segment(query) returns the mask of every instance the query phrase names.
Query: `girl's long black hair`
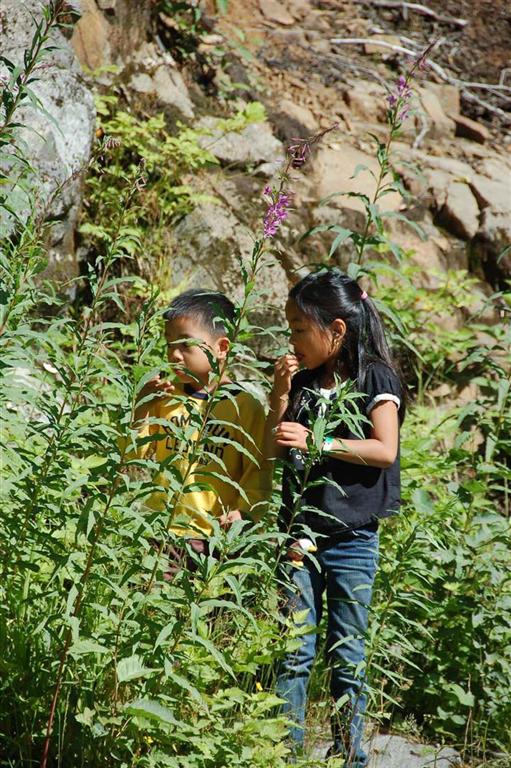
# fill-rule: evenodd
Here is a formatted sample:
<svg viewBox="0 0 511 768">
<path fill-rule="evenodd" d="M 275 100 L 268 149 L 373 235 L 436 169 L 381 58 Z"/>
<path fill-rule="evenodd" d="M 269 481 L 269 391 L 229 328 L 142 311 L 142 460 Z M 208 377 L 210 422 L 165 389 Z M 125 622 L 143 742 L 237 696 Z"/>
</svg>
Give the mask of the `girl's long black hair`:
<svg viewBox="0 0 511 768">
<path fill-rule="evenodd" d="M 385 364 L 395 373 L 401 382 L 404 403 L 406 390 L 399 369 L 392 356 L 386 339 L 384 327 L 379 313 L 373 301 L 360 287 L 356 281 L 336 268 L 328 268 L 309 274 L 297 283 L 289 292 L 289 298 L 295 302 L 297 308 L 322 328 L 329 329 L 334 319 L 343 319 L 346 325 L 346 333 L 343 339 L 336 364 L 336 372 L 343 377 L 347 376 L 355 381 L 358 389 L 363 390 L 369 366 L 377 361 Z M 317 386 L 321 371 L 317 369 L 310 372 L 310 378 L 306 386 Z M 404 407 L 400 411 L 404 415 Z"/>
</svg>

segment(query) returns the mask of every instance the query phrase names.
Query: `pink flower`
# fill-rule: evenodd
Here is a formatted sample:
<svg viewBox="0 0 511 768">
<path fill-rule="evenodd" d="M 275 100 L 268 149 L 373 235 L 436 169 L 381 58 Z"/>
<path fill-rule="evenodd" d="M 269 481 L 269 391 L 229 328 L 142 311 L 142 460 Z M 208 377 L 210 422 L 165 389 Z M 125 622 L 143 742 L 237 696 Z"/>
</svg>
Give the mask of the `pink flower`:
<svg viewBox="0 0 511 768">
<path fill-rule="evenodd" d="M 264 218 L 263 237 L 269 238 L 274 236 L 282 222 L 288 217 L 289 213 L 290 198 L 288 194 L 280 193 L 275 202 L 273 196 L 272 198 Z M 268 196 L 266 193 L 267 187 L 262 194 Z"/>
</svg>

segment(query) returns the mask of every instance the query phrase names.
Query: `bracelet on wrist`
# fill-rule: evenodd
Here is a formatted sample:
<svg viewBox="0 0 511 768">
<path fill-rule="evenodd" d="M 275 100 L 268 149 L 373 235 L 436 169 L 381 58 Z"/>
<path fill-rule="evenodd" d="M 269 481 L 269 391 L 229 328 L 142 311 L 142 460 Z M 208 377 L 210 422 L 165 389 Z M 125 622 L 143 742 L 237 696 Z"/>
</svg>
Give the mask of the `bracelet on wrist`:
<svg viewBox="0 0 511 768">
<path fill-rule="evenodd" d="M 322 448 L 322 452 L 331 452 L 336 449 L 334 449 L 334 438 L 330 437 L 326 437 L 323 441 Z"/>
</svg>

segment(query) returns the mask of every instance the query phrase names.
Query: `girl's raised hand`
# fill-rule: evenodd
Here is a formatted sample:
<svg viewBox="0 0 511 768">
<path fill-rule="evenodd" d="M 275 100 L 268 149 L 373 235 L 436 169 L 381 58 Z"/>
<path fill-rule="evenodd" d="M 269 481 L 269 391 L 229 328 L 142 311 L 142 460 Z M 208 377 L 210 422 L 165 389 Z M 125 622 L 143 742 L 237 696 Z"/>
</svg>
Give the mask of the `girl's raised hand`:
<svg viewBox="0 0 511 768">
<path fill-rule="evenodd" d="M 274 383 L 273 392 L 277 397 L 281 397 L 287 395 L 291 388 L 291 381 L 294 374 L 298 371 L 299 363 L 295 355 L 291 354 L 286 354 L 277 360 L 274 371 Z"/>
<path fill-rule="evenodd" d="M 311 431 L 299 423 L 295 422 L 280 422 L 277 426 L 274 431 L 276 443 L 281 446 L 289 448 L 295 448 L 305 452 L 308 450 L 307 439 Z"/>
<path fill-rule="evenodd" d="M 287 551 L 286 555 L 287 559 L 293 561 L 297 562 L 301 562 L 304 560 L 305 554 L 304 550 L 301 547 L 299 541 L 294 541 L 290 546 Z"/>
</svg>

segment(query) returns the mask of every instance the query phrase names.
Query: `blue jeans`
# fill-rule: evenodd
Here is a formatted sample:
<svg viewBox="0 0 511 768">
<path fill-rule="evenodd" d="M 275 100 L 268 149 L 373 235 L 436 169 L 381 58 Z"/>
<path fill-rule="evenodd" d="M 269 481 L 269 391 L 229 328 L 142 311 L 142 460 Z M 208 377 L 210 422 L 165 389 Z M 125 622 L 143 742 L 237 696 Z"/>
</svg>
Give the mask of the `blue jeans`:
<svg viewBox="0 0 511 768">
<path fill-rule="evenodd" d="M 366 700 L 365 685 L 365 635 L 367 631 L 369 607 L 378 560 L 378 532 L 361 529 L 353 539 L 340 542 L 316 554 L 320 571 L 311 559 L 306 559 L 301 569 L 288 562 L 284 566 L 287 576 L 284 612 L 288 616 L 296 612 L 308 610 L 305 618 L 300 617 L 305 634 L 300 637 L 301 645 L 284 659 L 278 674 L 276 690 L 279 697 L 285 700 L 281 710 L 295 723 L 288 736 L 297 748 L 303 747 L 307 687 L 316 652 L 317 636 L 315 629 L 320 624 L 323 608 L 323 594 L 326 590 L 328 617 L 326 645 L 327 660 L 331 670 L 331 694 L 338 707 L 331 721 L 334 741 L 332 753 L 346 756 L 346 768 L 362 768 L 367 765 L 367 757 L 361 747 L 361 741 Z"/>
</svg>

